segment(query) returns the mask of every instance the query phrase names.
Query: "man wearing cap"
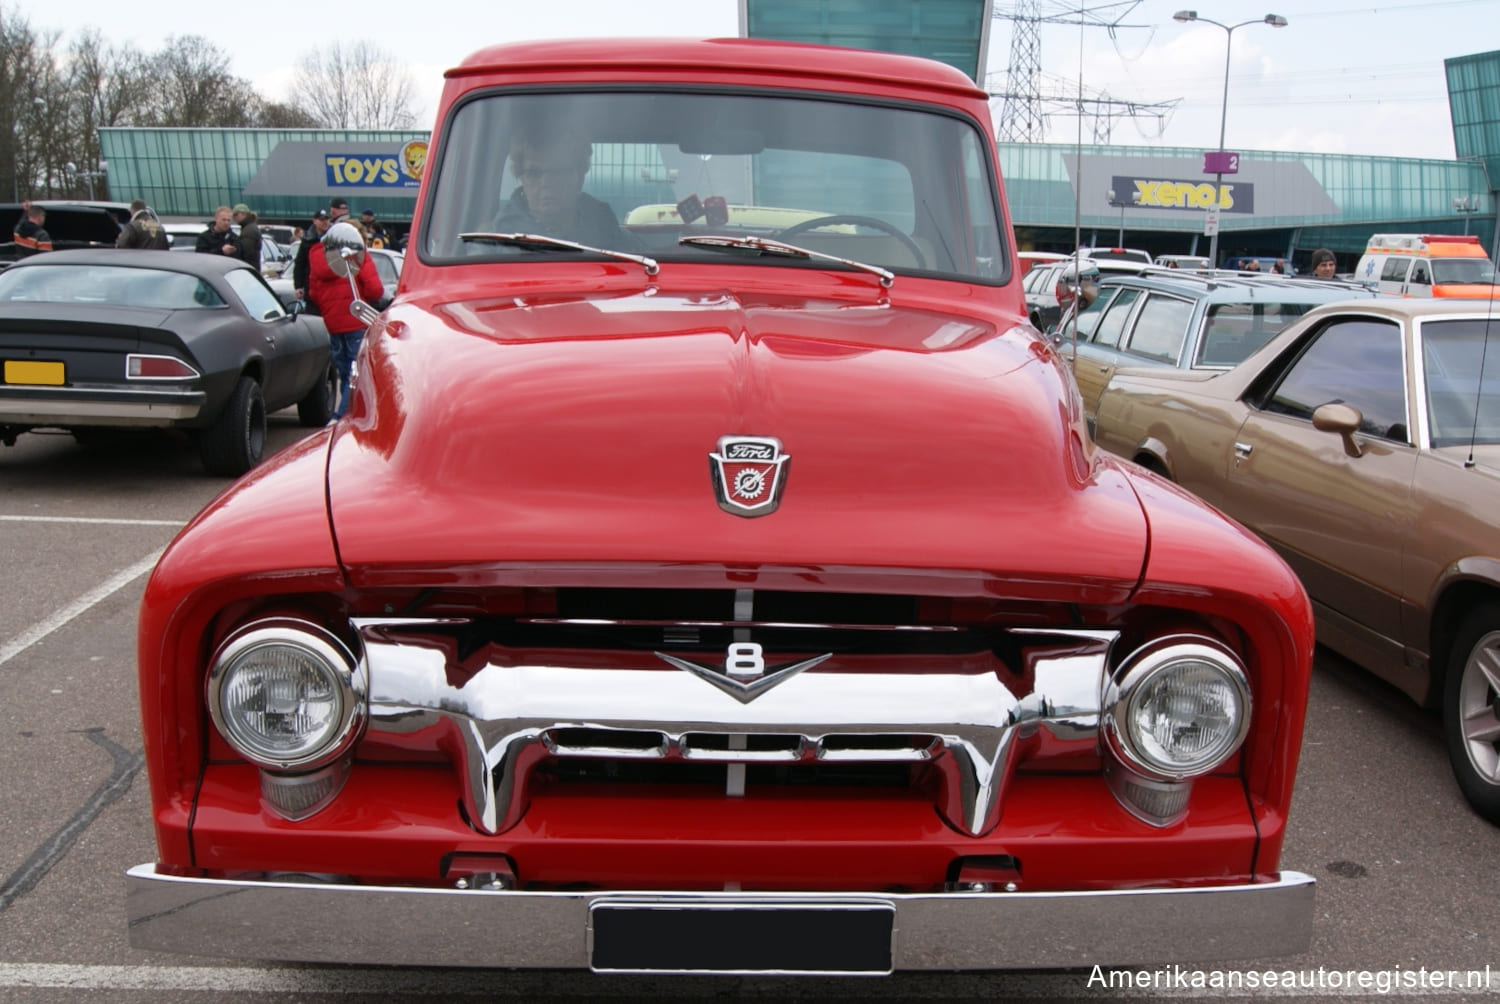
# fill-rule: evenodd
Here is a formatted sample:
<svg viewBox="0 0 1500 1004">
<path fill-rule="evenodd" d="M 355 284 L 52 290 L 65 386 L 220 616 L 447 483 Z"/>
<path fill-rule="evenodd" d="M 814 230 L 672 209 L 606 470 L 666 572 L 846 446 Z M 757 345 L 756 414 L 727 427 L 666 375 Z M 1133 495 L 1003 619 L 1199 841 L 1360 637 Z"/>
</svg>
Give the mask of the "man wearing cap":
<svg viewBox="0 0 1500 1004">
<path fill-rule="evenodd" d="M 334 197 L 329 204 L 330 223 L 336 223 L 350 214 L 347 200 L 342 197 Z"/>
<path fill-rule="evenodd" d="M 360 221 L 366 235 L 368 246 L 372 248 L 386 248 L 389 243 L 389 238 L 382 224 L 377 220 L 373 209 L 367 208 L 362 210 Z"/>
<path fill-rule="evenodd" d="M 320 208 L 312 218 L 311 224 L 300 240 L 294 261 L 293 276 L 294 286 L 297 298 L 310 308 L 308 313 L 315 313 L 317 309 L 308 295 L 310 276 L 310 256 L 313 249 L 318 246 L 331 224 L 329 212 Z"/>
<path fill-rule="evenodd" d="M 259 271 L 261 267 L 262 236 L 257 224 L 257 216 L 246 203 L 238 203 L 233 208 L 232 215 L 234 222 L 239 225 L 238 248 L 236 256 Z"/>
</svg>

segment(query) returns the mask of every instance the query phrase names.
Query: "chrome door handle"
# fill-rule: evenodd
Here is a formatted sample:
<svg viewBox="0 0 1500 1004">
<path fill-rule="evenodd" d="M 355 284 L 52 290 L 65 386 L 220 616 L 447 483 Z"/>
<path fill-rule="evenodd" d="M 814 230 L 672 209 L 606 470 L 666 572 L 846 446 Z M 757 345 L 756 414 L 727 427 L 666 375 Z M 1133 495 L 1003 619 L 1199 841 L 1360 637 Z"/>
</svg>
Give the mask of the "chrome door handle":
<svg viewBox="0 0 1500 1004">
<path fill-rule="evenodd" d="M 1249 456 L 1253 450 L 1253 445 L 1238 441 L 1234 443 L 1235 453 L 1242 458 Z"/>
</svg>

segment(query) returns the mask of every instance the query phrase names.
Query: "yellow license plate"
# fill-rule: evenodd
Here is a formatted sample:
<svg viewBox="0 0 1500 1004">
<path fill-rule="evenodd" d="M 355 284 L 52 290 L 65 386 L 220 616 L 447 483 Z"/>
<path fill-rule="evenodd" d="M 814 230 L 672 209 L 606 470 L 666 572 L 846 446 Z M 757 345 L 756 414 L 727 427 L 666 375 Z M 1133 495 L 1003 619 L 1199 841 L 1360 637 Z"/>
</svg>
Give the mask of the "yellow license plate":
<svg viewBox="0 0 1500 1004">
<path fill-rule="evenodd" d="M 36 361 L 6 360 L 4 364 L 4 382 L 8 384 L 20 384 L 62 386 L 65 382 L 65 370 L 64 363 L 51 361 Z"/>
</svg>

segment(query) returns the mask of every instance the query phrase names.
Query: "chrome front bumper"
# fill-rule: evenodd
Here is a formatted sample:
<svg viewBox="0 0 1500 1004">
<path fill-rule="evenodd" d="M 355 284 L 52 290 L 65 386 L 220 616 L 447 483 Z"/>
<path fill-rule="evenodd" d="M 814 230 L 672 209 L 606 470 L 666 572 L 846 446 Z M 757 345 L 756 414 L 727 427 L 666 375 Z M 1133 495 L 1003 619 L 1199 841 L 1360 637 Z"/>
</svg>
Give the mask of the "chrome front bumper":
<svg viewBox="0 0 1500 1004">
<path fill-rule="evenodd" d="M 134 948 L 211 956 L 336 963 L 514 968 L 593 968 L 605 971 L 868 973 L 908 970 L 1076 968 L 1284 956 L 1304 951 L 1311 941 L 1315 879 L 1287 871 L 1271 884 L 1081 892 L 958 892 L 923 894 L 776 893 L 529 892 L 231 881 L 161 875 L 148 863 L 127 872 L 129 939 Z M 889 943 L 864 946 L 875 963 L 779 966 L 697 963 L 689 951 L 673 963 L 620 964 L 631 949 L 601 944 L 600 911 L 727 911 L 740 913 L 840 911 L 889 916 Z"/>
</svg>

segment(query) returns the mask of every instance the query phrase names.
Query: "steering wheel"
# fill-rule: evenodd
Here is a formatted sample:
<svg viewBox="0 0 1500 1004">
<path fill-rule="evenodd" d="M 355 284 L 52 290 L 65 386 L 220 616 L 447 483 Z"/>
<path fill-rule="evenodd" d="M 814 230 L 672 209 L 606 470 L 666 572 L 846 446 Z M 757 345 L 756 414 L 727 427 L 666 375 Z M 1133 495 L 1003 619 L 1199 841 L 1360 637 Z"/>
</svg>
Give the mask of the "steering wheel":
<svg viewBox="0 0 1500 1004">
<path fill-rule="evenodd" d="M 878 230 L 897 239 L 914 257 L 917 267 L 925 269 L 927 264 L 920 248 L 911 237 L 894 225 L 878 218 L 849 214 L 835 214 L 810 219 L 790 226 L 772 235 L 772 239 L 785 240 L 802 233 L 832 225 L 844 225 L 861 226 Z"/>
</svg>

